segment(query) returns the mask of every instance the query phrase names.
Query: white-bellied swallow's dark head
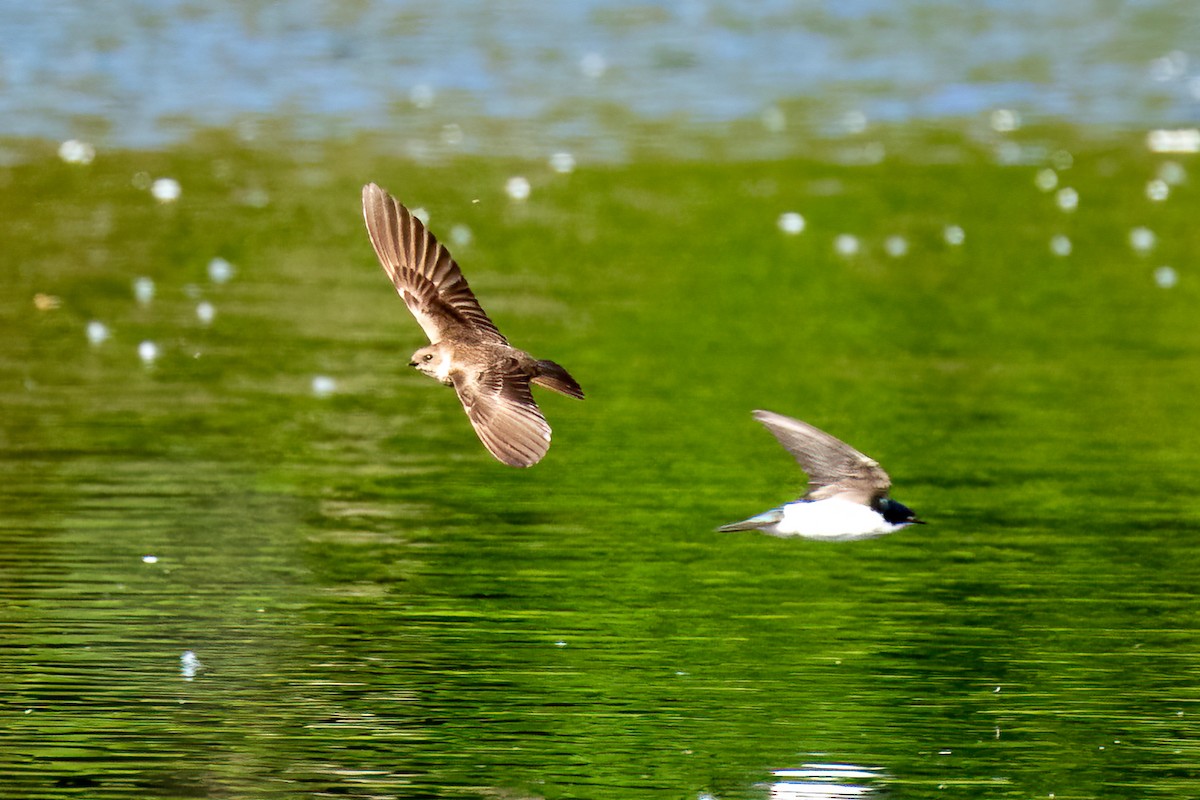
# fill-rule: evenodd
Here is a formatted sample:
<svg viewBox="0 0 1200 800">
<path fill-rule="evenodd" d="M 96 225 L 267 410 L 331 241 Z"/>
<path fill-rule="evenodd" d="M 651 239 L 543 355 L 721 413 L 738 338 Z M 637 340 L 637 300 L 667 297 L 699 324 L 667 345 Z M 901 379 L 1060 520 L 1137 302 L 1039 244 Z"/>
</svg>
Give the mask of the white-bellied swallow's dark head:
<svg viewBox="0 0 1200 800">
<path fill-rule="evenodd" d="M 898 501 L 889 497 L 879 499 L 876 509 L 888 523 L 901 526 L 909 524 L 925 524 L 924 520 L 919 519 L 911 509 Z"/>
</svg>

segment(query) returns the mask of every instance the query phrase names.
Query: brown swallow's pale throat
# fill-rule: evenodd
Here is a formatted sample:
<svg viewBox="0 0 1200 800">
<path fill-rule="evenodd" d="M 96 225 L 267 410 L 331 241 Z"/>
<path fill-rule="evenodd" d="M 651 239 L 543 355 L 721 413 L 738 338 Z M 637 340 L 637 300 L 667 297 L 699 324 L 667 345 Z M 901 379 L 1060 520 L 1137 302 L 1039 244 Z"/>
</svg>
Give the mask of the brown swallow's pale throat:
<svg viewBox="0 0 1200 800">
<path fill-rule="evenodd" d="M 367 231 L 383 268 L 432 344 L 415 351 L 409 364 L 444 384 L 453 386 L 481 442 L 500 462 L 516 467 L 530 467 L 542 459 L 550 447 L 551 429 L 531 394 L 531 382 L 577 399 L 585 397 L 581 388 L 565 369 L 553 361 L 535 359 L 527 353 L 510 345 L 481 307 L 451 255 L 409 210 L 374 183 L 364 186 L 362 198 Z"/>
</svg>

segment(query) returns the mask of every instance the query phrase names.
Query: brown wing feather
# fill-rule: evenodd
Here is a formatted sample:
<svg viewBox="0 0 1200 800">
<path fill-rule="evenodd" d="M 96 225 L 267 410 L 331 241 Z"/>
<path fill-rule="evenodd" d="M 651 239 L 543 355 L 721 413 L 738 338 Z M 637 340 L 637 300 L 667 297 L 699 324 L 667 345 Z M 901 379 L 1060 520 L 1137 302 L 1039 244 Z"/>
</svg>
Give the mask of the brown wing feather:
<svg viewBox="0 0 1200 800">
<path fill-rule="evenodd" d="M 868 504 L 872 499 L 886 495 L 890 488 L 890 478 L 878 463 L 835 437 L 805 422 L 769 411 L 757 410 L 753 414 L 797 461 L 809 478 L 806 499 L 821 499 L 835 495 L 840 495 Z"/>
<path fill-rule="evenodd" d="M 482 443 L 500 462 L 517 467 L 529 467 L 541 460 L 550 447 L 551 429 L 533 398 L 530 388 L 530 378 L 520 370 L 515 358 L 498 367 L 479 372 L 457 371 L 450 375 L 465 411 Z"/>
<path fill-rule="evenodd" d="M 481 307 L 451 255 L 409 210 L 374 183 L 364 186 L 362 195 L 364 216 L 369 236 L 380 263 L 431 342 L 471 335 L 498 342 L 506 341 Z"/>
</svg>

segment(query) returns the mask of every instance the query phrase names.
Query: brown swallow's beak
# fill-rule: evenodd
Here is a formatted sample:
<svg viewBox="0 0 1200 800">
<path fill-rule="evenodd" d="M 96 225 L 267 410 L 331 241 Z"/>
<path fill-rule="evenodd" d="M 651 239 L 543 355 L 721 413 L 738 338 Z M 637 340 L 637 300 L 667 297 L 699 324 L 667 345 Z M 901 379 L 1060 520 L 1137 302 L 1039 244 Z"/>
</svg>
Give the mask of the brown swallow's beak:
<svg viewBox="0 0 1200 800">
<path fill-rule="evenodd" d="M 418 366 L 418 363 L 415 361 L 410 361 L 409 366 L 414 368 Z"/>
</svg>

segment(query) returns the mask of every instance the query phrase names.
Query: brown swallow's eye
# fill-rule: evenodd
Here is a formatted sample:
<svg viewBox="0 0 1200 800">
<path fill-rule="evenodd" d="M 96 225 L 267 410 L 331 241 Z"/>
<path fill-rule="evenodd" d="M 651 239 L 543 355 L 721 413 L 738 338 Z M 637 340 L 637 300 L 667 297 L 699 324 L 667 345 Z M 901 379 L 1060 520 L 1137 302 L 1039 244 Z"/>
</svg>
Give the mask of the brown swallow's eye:
<svg viewBox="0 0 1200 800">
<path fill-rule="evenodd" d="M 427 362 L 431 361 L 432 357 L 432 355 L 431 354 L 427 354 L 423 356 L 423 362 Z"/>
</svg>

